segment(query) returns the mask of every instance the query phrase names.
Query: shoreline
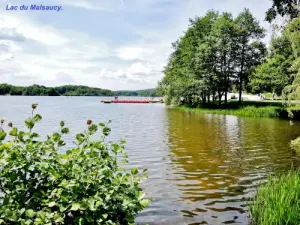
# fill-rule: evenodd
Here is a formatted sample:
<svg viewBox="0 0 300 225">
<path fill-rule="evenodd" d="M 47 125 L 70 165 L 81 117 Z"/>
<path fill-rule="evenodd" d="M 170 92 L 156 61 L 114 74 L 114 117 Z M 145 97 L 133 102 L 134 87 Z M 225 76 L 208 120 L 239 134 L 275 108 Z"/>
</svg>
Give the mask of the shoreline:
<svg viewBox="0 0 300 225">
<path fill-rule="evenodd" d="M 238 106 L 237 103 L 232 103 L 232 102 L 227 105 L 223 105 L 219 106 L 214 105 L 194 106 L 184 105 L 176 107 L 182 110 L 188 112 L 208 114 L 231 115 L 246 117 L 267 118 L 287 119 L 300 120 L 300 109 L 293 107 L 286 107 L 281 104 L 272 102 L 243 102 L 242 105 Z M 291 112 L 293 116 L 291 118 L 289 112 Z"/>
</svg>

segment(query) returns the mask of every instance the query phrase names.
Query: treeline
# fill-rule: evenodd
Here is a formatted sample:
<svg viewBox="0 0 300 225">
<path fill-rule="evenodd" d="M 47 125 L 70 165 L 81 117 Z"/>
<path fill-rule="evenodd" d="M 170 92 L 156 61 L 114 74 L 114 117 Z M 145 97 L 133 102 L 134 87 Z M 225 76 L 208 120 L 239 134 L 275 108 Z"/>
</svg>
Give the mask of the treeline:
<svg viewBox="0 0 300 225">
<path fill-rule="evenodd" d="M 40 85 L 33 85 L 25 87 L 21 86 L 15 86 L 7 84 L 0 84 L 0 95 L 13 95 L 34 96 L 113 96 L 114 94 L 112 91 L 104 89 L 87 87 L 88 86 L 80 86 L 68 85 L 57 87 L 47 87 Z"/>
<path fill-rule="evenodd" d="M 145 90 L 129 91 L 116 91 L 115 94 L 119 96 L 136 96 L 153 97 L 159 97 L 159 95 L 156 89 L 143 89 Z"/>
<path fill-rule="evenodd" d="M 271 22 L 278 14 L 283 15 L 293 13 L 289 18 L 289 22 L 276 33 L 274 33 L 268 49 L 262 41 L 267 33 L 247 8 L 236 17 L 228 12 L 220 13 L 216 11 L 209 11 L 205 16 L 190 19 L 190 25 L 185 34 L 172 44 L 174 49 L 169 58 L 168 63 L 164 70 L 164 78 L 159 84 L 159 91 L 166 96 L 167 103 L 177 103 L 182 102 L 190 104 L 220 103 L 223 97 L 227 104 L 227 93 L 235 91 L 239 92 L 239 101 L 242 101 L 242 92 L 245 91 L 257 94 L 258 93 L 271 92 L 278 95 L 283 95 L 287 98 L 293 99 L 298 98 L 297 89 L 300 82 L 299 70 L 300 66 L 300 62 L 299 58 L 300 54 L 300 18 L 296 16 L 294 11 L 289 9 L 291 1 L 274 1 L 273 7 L 267 12 L 266 19 Z"/>
<path fill-rule="evenodd" d="M 40 85 L 34 85 L 25 87 L 21 86 L 15 86 L 7 84 L 0 84 L 0 95 L 7 95 L 40 96 L 116 96 L 114 95 L 123 96 L 148 96 L 155 97 L 157 96 L 156 89 L 150 89 L 135 91 L 113 91 L 105 89 L 88 87 L 89 86 L 84 86 L 68 85 L 56 87 L 48 87 Z"/>
</svg>

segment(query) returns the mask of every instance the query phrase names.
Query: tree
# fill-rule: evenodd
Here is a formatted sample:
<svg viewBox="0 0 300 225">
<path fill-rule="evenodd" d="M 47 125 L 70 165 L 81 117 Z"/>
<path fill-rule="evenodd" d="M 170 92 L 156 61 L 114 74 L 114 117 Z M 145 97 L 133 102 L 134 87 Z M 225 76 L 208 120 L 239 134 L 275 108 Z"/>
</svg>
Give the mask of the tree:
<svg viewBox="0 0 300 225">
<path fill-rule="evenodd" d="M 264 63 L 256 68 L 254 74 L 251 79 L 250 86 L 252 87 L 252 91 L 255 93 L 272 92 L 274 96 L 274 94 L 281 95 L 284 88 L 291 83 L 291 74 L 289 71 L 290 67 L 290 63 L 284 56 L 280 55 L 276 55 L 276 56 L 268 58 Z"/>
<path fill-rule="evenodd" d="M 235 52 L 233 57 L 235 65 L 234 64 L 239 93 L 239 103 L 242 99 L 242 92 L 243 88 L 247 85 L 251 73 L 255 67 L 261 63 L 264 58 L 266 50 L 265 46 L 261 40 L 265 35 L 265 30 L 260 26 L 258 21 L 256 20 L 248 9 L 245 9 L 235 20 L 235 32 L 236 36 L 234 42 L 234 52 Z"/>
<path fill-rule="evenodd" d="M 255 69 L 255 71 L 251 77 L 250 85 L 253 92 L 258 93 L 267 92 L 271 92 L 274 94 L 281 95 L 284 88 L 292 83 L 295 72 L 291 68 L 292 64 L 295 59 L 293 53 L 292 46 L 290 41 L 285 35 L 281 35 L 277 37 L 273 37 L 269 48 L 269 52 L 267 57 L 265 61 Z"/>
<path fill-rule="evenodd" d="M 229 90 L 231 83 L 231 78 L 233 78 L 234 70 L 234 64 L 233 66 L 235 50 L 233 46 L 234 46 L 235 29 L 232 14 L 228 13 L 224 13 L 216 20 L 212 30 L 212 37 L 216 40 L 215 45 L 215 52 L 214 50 L 215 58 L 215 67 L 217 86 L 219 98 L 219 104 L 221 104 L 221 99 L 224 93 L 225 95 L 225 105 L 227 102 L 227 94 Z"/>
<path fill-rule="evenodd" d="M 300 1 L 298 0 L 272 0 L 273 4 L 271 8 L 266 12 L 266 19 L 268 22 L 272 22 L 278 15 L 283 17 L 284 16 L 289 16 L 289 17 L 291 20 L 298 17 L 300 10 L 299 5 L 300 7 Z"/>
<path fill-rule="evenodd" d="M 215 96 L 217 96 L 221 105 L 221 98 L 225 95 L 225 104 L 227 101 L 227 94 L 231 89 L 235 81 L 239 84 L 240 98 L 243 89 L 248 83 L 249 77 L 255 66 L 263 60 L 265 52 L 265 45 L 260 41 L 264 36 L 264 30 L 259 24 L 248 10 L 244 10 L 238 17 L 234 19 L 231 13 L 227 13 L 219 14 L 218 12 L 210 11 L 203 17 L 198 17 L 194 20 L 190 20 L 190 25 L 184 36 L 178 39 L 173 45 L 174 50 L 170 57 L 167 65 L 164 71 L 165 76 L 160 84 L 160 89 L 164 88 L 167 95 L 166 89 L 170 87 L 172 91 L 172 98 L 177 99 L 184 97 L 186 103 L 205 103 L 210 102 L 212 95 L 214 104 Z M 190 87 L 191 91 L 187 91 Z"/>
<path fill-rule="evenodd" d="M 25 87 L 20 86 L 16 86 L 5 84 L 0 84 L 0 95 L 4 95 L 11 94 L 9 95 L 42 96 L 60 96 L 58 95 L 67 96 L 113 96 L 115 93 L 112 91 L 106 89 L 96 88 L 84 86 L 67 85 L 58 87 L 47 87 L 40 85 L 33 85 Z"/>
<path fill-rule="evenodd" d="M 289 100 L 300 99 L 300 41 L 299 43 L 300 37 L 300 17 L 294 19 L 288 24 L 283 33 L 290 42 L 291 44 L 294 60 L 292 63 L 291 70 L 295 72 L 294 79 L 292 84 L 287 86 L 284 90 L 284 94 L 286 99 Z"/>
<path fill-rule="evenodd" d="M 174 50 L 170 56 L 168 63 L 164 70 L 165 75 L 163 79 L 159 84 L 159 89 L 164 91 L 165 94 L 172 93 L 172 96 L 167 96 L 169 101 L 171 102 L 170 97 L 176 101 L 177 101 L 187 93 L 186 90 L 197 81 L 202 80 L 202 71 L 199 70 L 196 57 L 197 52 L 197 48 L 205 41 L 205 38 L 210 34 L 214 21 L 218 18 L 218 13 L 213 11 L 209 11 L 204 17 L 196 17 L 194 20 L 190 19 L 190 25 L 184 36 L 179 38 L 176 42 L 172 44 Z M 194 100 L 188 97 L 184 99 L 189 102 L 185 103 L 192 103 Z M 209 94 L 207 91 L 206 96 L 205 100 Z M 173 91 L 167 92 L 168 89 Z"/>
</svg>

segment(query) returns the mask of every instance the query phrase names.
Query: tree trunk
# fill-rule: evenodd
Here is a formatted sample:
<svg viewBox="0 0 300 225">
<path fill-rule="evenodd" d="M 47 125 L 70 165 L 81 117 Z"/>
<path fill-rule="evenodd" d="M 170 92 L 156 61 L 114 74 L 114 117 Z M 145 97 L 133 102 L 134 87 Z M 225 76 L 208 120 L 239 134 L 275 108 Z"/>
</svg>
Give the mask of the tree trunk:
<svg viewBox="0 0 300 225">
<path fill-rule="evenodd" d="M 226 62 L 227 54 L 228 53 L 224 52 L 223 61 L 224 59 L 224 66 L 225 72 L 224 70 L 225 80 L 225 105 L 227 105 L 227 99 L 228 85 L 229 87 L 228 82 L 228 68 L 226 66 Z"/>
<path fill-rule="evenodd" d="M 215 92 L 213 92 L 213 104 L 215 104 Z"/>
<path fill-rule="evenodd" d="M 219 107 L 221 104 L 222 96 L 220 90 L 218 93 L 219 103 Z"/>
<path fill-rule="evenodd" d="M 206 94 L 204 92 L 202 95 L 202 103 L 205 104 L 206 104 Z"/>
<path fill-rule="evenodd" d="M 243 81 L 242 83 L 242 77 L 240 77 L 239 86 L 239 103 L 243 102 L 242 101 L 242 88 L 243 84 L 242 86 Z"/>
<path fill-rule="evenodd" d="M 243 81 L 244 67 L 245 59 L 244 61 L 245 54 L 244 56 L 245 52 L 245 44 L 243 44 L 242 51 L 241 67 L 240 75 L 239 86 L 239 102 L 241 105 L 242 99 L 242 95 Z"/>
</svg>

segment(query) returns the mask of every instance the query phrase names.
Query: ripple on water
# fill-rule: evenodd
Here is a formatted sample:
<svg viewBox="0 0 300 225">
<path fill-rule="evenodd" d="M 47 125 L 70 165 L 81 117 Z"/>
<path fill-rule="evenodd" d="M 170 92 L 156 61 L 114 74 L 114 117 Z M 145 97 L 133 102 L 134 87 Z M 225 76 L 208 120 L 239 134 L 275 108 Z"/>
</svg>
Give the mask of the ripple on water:
<svg viewBox="0 0 300 225">
<path fill-rule="evenodd" d="M 148 168 L 148 179 L 143 183 L 143 187 L 152 201 L 149 207 L 139 214 L 137 224 L 187 224 L 191 225 L 202 224 L 239 224 L 246 225 L 249 221 L 247 210 L 247 203 L 254 194 L 259 184 L 265 182 L 268 175 L 289 170 L 292 165 L 296 166 L 300 164 L 300 160 L 288 147 L 289 141 L 297 137 L 299 133 L 300 124 L 296 123 L 291 127 L 288 121 L 271 119 L 240 118 L 235 116 L 200 114 L 187 113 L 174 109 L 167 108 L 160 104 L 100 104 L 101 99 L 92 97 L 0 97 L 0 106 L 0 118 L 12 121 L 15 125 L 22 127 L 22 121 L 29 114 L 31 103 L 39 103 L 38 111 L 43 117 L 42 123 L 35 128 L 44 136 L 48 133 L 57 131 L 59 121 L 64 120 L 71 129 L 71 133 L 65 137 L 68 144 L 72 145 L 74 134 L 83 130 L 86 126 L 85 121 L 91 119 L 96 122 L 112 120 L 111 126 L 112 132 L 108 140 L 115 140 L 126 139 L 131 166 L 136 166 L 140 168 Z"/>
</svg>

